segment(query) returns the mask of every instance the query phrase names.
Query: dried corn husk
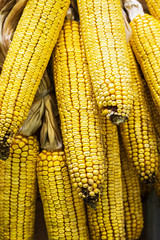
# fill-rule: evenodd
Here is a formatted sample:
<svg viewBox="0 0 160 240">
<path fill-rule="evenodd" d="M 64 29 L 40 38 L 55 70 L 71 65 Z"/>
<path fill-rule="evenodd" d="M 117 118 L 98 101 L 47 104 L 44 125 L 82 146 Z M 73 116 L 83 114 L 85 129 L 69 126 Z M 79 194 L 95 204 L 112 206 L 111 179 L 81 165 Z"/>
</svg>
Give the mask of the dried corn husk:
<svg viewBox="0 0 160 240">
<path fill-rule="evenodd" d="M 126 41 L 128 44 L 131 38 L 132 32 L 131 27 L 130 27 L 128 18 L 126 13 L 122 7 L 122 12 L 125 28 L 126 37 Z"/>
<path fill-rule="evenodd" d="M 58 112 L 57 107 L 55 103 L 53 91 L 50 80 L 48 76 L 47 71 L 45 71 L 45 72 L 42 79 L 36 94 L 35 99 L 30 110 L 27 118 L 20 130 L 20 133 L 26 136 L 30 136 L 36 133 L 39 128 L 40 130 L 40 140 L 41 148 L 44 149 L 51 151 L 57 150 L 62 148 L 62 142 L 59 128 L 57 122 L 56 117 L 58 117 Z"/>
<path fill-rule="evenodd" d="M 27 0 L 20 0 L 15 2 L 15 0 L 12 0 L 8 1 L 2 1 L 0 4 L 0 8 L 1 10 L 0 15 L 0 58 L 3 60 L 0 60 L 0 68 L 2 68 L 3 63 L 9 48 L 13 35 L 24 8 L 27 2 Z M 3 8 L 1 9 L 1 7 L 3 4 Z"/>
<path fill-rule="evenodd" d="M 141 3 L 138 2 L 138 0 L 124 0 L 124 7 L 128 14 L 130 21 L 131 21 L 138 15 L 144 15 L 144 10 Z"/>
</svg>

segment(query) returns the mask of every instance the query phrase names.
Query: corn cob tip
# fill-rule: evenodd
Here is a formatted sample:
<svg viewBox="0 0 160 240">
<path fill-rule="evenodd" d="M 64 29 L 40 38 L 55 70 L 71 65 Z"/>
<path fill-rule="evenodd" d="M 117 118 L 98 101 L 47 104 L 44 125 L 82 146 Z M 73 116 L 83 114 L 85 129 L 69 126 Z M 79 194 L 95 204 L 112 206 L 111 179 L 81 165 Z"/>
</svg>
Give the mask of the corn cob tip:
<svg viewBox="0 0 160 240">
<path fill-rule="evenodd" d="M 139 179 L 146 184 L 154 184 L 156 179 L 156 175 L 154 171 L 152 174 L 153 175 L 145 175 L 145 178 L 144 176 Z"/>
<path fill-rule="evenodd" d="M 92 209 L 96 209 L 97 203 L 99 199 L 99 193 L 97 193 L 93 196 L 90 196 L 89 191 L 87 189 L 83 188 L 82 191 L 84 198 L 85 203 L 91 207 Z"/>
<path fill-rule="evenodd" d="M 9 156 L 10 148 L 10 135 L 12 134 L 6 133 L 4 137 L 5 138 L 0 138 L 0 159 L 3 160 L 7 160 Z"/>
<path fill-rule="evenodd" d="M 125 122 L 127 119 L 127 117 L 115 114 L 116 113 L 111 113 L 110 115 L 110 119 L 113 124 L 118 125 Z"/>
</svg>

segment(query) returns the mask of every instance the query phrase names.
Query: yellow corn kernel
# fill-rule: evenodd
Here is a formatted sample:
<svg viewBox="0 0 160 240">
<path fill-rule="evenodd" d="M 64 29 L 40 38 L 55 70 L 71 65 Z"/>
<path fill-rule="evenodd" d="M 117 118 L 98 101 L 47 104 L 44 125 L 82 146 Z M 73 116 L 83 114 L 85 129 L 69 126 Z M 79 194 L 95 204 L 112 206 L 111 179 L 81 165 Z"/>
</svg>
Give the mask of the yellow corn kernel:
<svg viewBox="0 0 160 240">
<path fill-rule="evenodd" d="M 134 240 L 139 239 L 143 228 L 143 212 L 141 198 L 140 185 L 137 173 L 136 172 L 132 162 L 127 159 L 127 158 L 123 144 L 121 142 L 120 154 L 121 158 L 122 176 L 122 187 L 123 203 L 124 207 L 125 223 L 126 235 L 126 239 L 131 240 L 136 239 Z"/>
<path fill-rule="evenodd" d="M 29 0 L 26 5 L 13 37 L 13 39 L 6 57 L 0 77 L 0 122 L 0 159 L 6 160 L 9 154 L 9 147 L 15 134 L 22 125 L 27 116 L 42 77 L 45 70 L 54 46 L 56 42 L 64 20 L 70 0 L 52 1 L 54 0 Z"/>
<path fill-rule="evenodd" d="M 45 219 L 48 235 L 49 240 L 56 239 L 84 239 L 88 240 L 89 238 L 86 215 L 85 214 L 85 208 L 83 200 L 79 198 L 76 192 L 72 188 L 68 170 L 64 153 L 62 151 L 50 153 L 49 151 L 43 150 L 39 155 L 37 163 L 37 172 L 39 189 L 43 205 Z"/>
<path fill-rule="evenodd" d="M 122 14 L 121 6 L 119 0 L 77 0 L 81 24 L 82 26 L 82 34 L 86 51 L 87 59 L 95 96 L 99 107 L 102 111 L 104 115 L 109 115 L 114 124 L 118 124 L 122 122 L 128 117 L 132 103 L 132 92 L 130 83 L 131 79 L 129 66 L 124 24 Z"/>
<path fill-rule="evenodd" d="M 143 83 L 143 80 L 139 68 L 132 52 L 131 48 L 128 45 L 128 52 L 129 50 L 131 68 L 132 80 L 132 86 L 134 94 L 133 108 L 130 114 L 130 118 L 126 122 L 120 126 L 120 132 L 122 136 L 122 140 L 124 144 L 126 150 L 127 156 L 133 163 L 137 170 L 141 180 L 149 183 L 153 182 L 157 173 L 158 169 L 158 157 L 156 137 L 154 125 L 150 111 L 150 108 L 146 99 L 147 97 Z"/>
<path fill-rule="evenodd" d="M 11 146 L 10 153 L 9 157 L 5 163 L 3 160 L 0 160 L 0 240 L 6 240 L 33 239 L 34 235 L 35 206 L 37 194 L 36 173 L 36 161 L 39 149 L 39 145 L 36 137 L 30 137 L 26 138 L 19 135 L 14 138 Z M 26 152 L 26 156 L 22 158 L 22 153 Z M 20 150 L 19 153 L 15 154 L 16 149 Z M 29 149 L 25 150 L 26 145 Z"/>
<path fill-rule="evenodd" d="M 102 145 L 103 145 L 100 133 L 100 122 L 98 110 L 92 89 L 90 78 L 88 71 L 88 66 L 86 62 L 84 46 L 82 41 L 79 23 L 75 21 L 66 20 L 65 22 L 57 43 L 55 53 L 53 59 L 53 65 L 55 85 L 59 112 L 61 121 L 61 127 L 67 163 L 69 168 L 71 179 L 75 186 L 87 203 L 94 207 L 98 198 L 98 192 L 99 192 L 103 182 L 104 160 L 104 154 Z"/>
</svg>

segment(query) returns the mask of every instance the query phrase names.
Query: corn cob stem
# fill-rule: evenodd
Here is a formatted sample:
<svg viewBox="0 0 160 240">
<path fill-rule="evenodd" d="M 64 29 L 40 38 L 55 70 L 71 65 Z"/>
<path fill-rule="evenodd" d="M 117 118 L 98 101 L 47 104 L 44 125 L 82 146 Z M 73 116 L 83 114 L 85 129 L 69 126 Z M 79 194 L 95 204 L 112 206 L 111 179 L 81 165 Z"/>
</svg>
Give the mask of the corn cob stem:
<svg viewBox="0 0 160 240">
<path fill-rule="evenodd" d="M 35 208 L 37 187 L 36 180 L 36 161 L 38 153 L 38 148 L 39 146 L 36 138 L 31 136 L 27 138 L 18 135 L 13 141 L 11 148 L 9 157 L 6 162 L 0 161 L 0 225 L 0 240 L 22 240 L 33 239 L 34 231 Z"/>
<path fill-rule="evenodd" d="M 29 0 L 24 10 L 16 30 L 1 73 L 0 82 L 1 87 L 0 90 L 0 157 L 5 160 L 8 156 L 9 152 L 9 148 L 12 138 L 21 126 L 26 118 L 32 103 L 39 84 L 50 57 L 52 51 L 57 39 L 65 17 L 70 0 L 61 1 L 45 0 L 40 1 L 38 0 Z"/>
<path fill-rule="evenodd" d="M 93 207 L 95 207 L 99 192 L 103 182 L 104 160 L 103 145 L 100 133 L 100 123 L 98 110 L 93 93 L 88 70 L 88 66 L 86 62 L 84 46 L 80 34 L 80 27 L 78 22 L 66 20 L 63 28 L 60 34 L 53 59 L 54 78 L 59 112 L 60 114 L 62 134 L 65 150 L 66 158 L 69 169 L 72 182 L 75 187 L 89 204 Z"/>
</svg>

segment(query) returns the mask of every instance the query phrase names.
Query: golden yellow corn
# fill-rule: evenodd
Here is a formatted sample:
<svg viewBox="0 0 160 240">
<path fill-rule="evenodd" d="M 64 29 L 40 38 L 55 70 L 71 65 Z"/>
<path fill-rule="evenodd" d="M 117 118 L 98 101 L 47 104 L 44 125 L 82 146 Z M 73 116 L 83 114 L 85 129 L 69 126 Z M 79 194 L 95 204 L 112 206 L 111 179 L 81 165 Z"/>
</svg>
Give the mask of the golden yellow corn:
<svg viewBox="0 0 160 240">
<path fill-rule="evenodd" d="M 125 152 L 124 146 L 121 143 L 120 154 L 121 158 L 122 176 L 122 190 L 123 200 L 125 219 L 126 239 L 131 240 L 135 240 L 139 239 L 143 228 L 143 212 L 141 199 L 140 184 L 138 178 L 138 176 L 131 161 L 129 161 Z"/>
<path fill-rule="evenodd" d="M 98 198 L 98 194 L 103 183 L 104 161 L 104 155 L 100 130 L 99 115 L 96 103 L 94 98 L 86 61 L 84 47 L 80 37 L 80 27 L 78 22 L 74 21 L 66 20 L 63 28 L 60 34 L 56 47 L 55 54 L 53 58 L 53 64 L 56 93 L 61 123 L 62 134 L 65 150 L 66 158 L 70 174 L 74 187 L 78 189 L 80 195 L 93 207 L 94 207 Z"/>
<path fill-rule="evenodd" d="M 148 107 L 149 106 L 151 113 L 152 118 L 156 132 L 157 144 L 158 151 L 160 154 L 160 114 L 158 112 L 154 103 L 148 87 L 145 81 L 145 79 L 143 82 L 146 94 L 146 99 Z"/>
<path fill-rule="evenodd" d="M 87 205 L 87 210 L 88 222 L 91 236 L 93 240 L 102 239 L 102 240 L 107 239 L 111 239 L 118 240 L 125 239 L 124 215 L 123 208 L 122 188 L 121 169 L 118 134 L 117 127 L 110 122 L 110 120 L 102 119 L 102 124 L 101 126 L 103 134 L 106 151 L 106 157 L 105 168 L 106 172 L 105 177 L 102 193 L 99 198 L 99 201 L 97 205 L 96 210 L 92 209 Z"/>
<path fill-rule="evenodd" d="M 116 124 L 123 122 L 128 116 L 130 111 L 132 100 L 132 93 L 130 83 L 131 79 L 129 66 L 125 31 L 120 2 L 119 0 L 78 0 L 78 6 L 82 28 L 82 33 L 86 51 L 87 59 L 95 96 L 98 104 L 104 115 L 110 115 L 111 120 Z"/>
<path fill-rule="evenodd" d="M 85 212 L 85 208 L 83 200 L 79 198 L 77 194 L 72 190 L 71 183 L 64 153 L 63 151 L 55 152 L 52 153 L 43 149 L 38 158 L 37 167 L 37 172 L 39 189 L 43 205 L 44 213 L 48 235 L 49 240 L 62 239 L 75 239 L 79 240 L 84 239 L 89 240 L 89 234 L 87 225 L 87 221 Z"/>
<path fill-rule="evenodd" d="M 39 147 L 36 137 L 28 137 L 26 138 L 19 135 L 14 138 L 11 146 L 10 153 L 9 157 L 6 162 L 0 161 L 0 240 L 22 240 L 33 239 L 34 232 L 35 206 L 37 194 L 36 173 L 36 163 Z"/>
<path fill-rule="evenodd" d="M 28 1 L 24 10 L 13 37 L 13 39 L 3 66 L 0 78 L 0 151 L 0 158 L 4 160 L 9 156 L 9 147 L 13 137 L 23 123 L 26 118 L 32 103 L 39 84 L 50 57 L 51 53 L 56 42 L 60 31 L 63 24 L 66 13 L 69 6 L 70 0 L 61 0 L 57 1 L 49 0 L 28 0 Z"/>
<path fill-rule="evenodd" d="M 131 43 L 133 50 L 140 65 L 146 81 L 148 85 L 154 102 L 160 114 L 160 70 L 159 72 L 160 66 L 160 43 L 159 45 L 160 39 L 160 25 L 159 21 L 152 16 L 151 16 L 147 14 L 142 15 L 144 16 L 139 15 L 132 20 L 130 24 L 132 31 Z"/>
<path fill-rule="evenodd" d="M 126 150 L 127 156 L 132 161 L 138 172 L 141 180 L 149 183 L 150 182 L 154 181 L 155 175 L 158 170 L 158 157 L 156 137 L 155 130 L 152 118 L 150 112 L 150 108 L 146 100 L 145 91 L 142 80 L 142 77 L 136 61 L 130 48 L 128 47 L 130 57 L 130 61 L 132 78 L 132 86 L 134 94 L 133 108 L 130 114 L 129 118 L 125 123 L 120 125 L 120 131 L 122 136 L 122 140 L 124 144 Z"/>
<path fill-rule="evenodd" d="M 157 0 L 145 0 L 149 9 L 150 14 L 154 16 L 155 18 L 160 20 L 160 2 Z"/>
</svg>

